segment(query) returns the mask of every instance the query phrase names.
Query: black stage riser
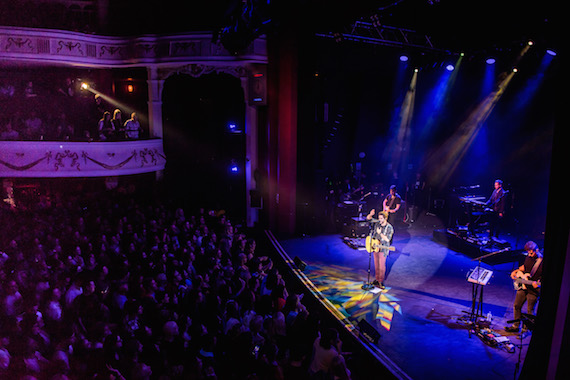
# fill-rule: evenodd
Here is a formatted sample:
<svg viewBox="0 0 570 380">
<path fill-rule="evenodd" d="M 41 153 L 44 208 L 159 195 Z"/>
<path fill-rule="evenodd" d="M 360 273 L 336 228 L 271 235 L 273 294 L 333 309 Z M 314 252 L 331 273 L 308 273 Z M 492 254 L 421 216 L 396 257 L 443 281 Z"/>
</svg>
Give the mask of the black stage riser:
<svg viewBox="0 0 570 380">
<path fill-rule="evenodd" d="M 496 243 L 487 245 L 483 245 L 479 239 L 459 235 L 448 229 L 439 229 L 433 231 L 433 240 L 442 244 L 453 250 L 464 254 L 469 257 L 474 258 L 480 257 L 498 251 L 505 250 L 492 256 L 482 259 L 482 262 L 490 265 L 494 265 L 511 262 L 522 262 L 525 257 L 521 250 L 510 250 L 510 244 L 506 242 L 504 243 Z"/>
</svg>

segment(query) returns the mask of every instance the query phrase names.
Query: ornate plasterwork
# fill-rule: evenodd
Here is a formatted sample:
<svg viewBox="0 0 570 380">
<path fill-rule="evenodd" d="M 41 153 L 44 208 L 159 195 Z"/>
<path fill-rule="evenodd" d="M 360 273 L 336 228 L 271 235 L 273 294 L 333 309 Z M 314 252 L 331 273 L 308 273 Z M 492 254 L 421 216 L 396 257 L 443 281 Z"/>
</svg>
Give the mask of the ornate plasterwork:
<svg viewBox="0 0 570 380">
<path fill-rule="evenodd" d="M 161 140 L 155 139 L 153 140 L 145 140 L 101 143 L 97 142 L 34 142 L 30 141 L 12 142 L 0 142 L 0 177 L 90 177 L 123 175 L 145 173 L 163 170 L 166 162 Z"/>
<path fill-rule="evenodd" d="M 246 78 L 248 75 L 248 70 L 246 65 L 223 65 L 203 64 L 194 63 L 181 66 L 160 68 L 157 72 L 159 79 L 166 79 L 174 74 L 187 74 L 193 77 L 198 77 L 212 73 L 226 73 L 238 78 Z"/>
<path fill-rule="evenodd" d="M 134 37 L 120 37 L 100 36 L 74 32 L 43 29 L 8 27 L 0 27 L 0 59 L 11 61 L 35 61 L 43 63 L 52 62 L 75 64 L 81 64 L 94 67 L 98 66 L 115 67 L 158 64 L 176 64 L 194 62 L 199 63 L 204 62 L 222 66 L 245 62 L 254 63 L 267 63 L 267 52 L 265 38 L 258 38 L 245 51 L 238 55 L 232 55 L 218 42 L 212 41 L 212 33 L 192 33 L 180 35 L 149 35 Z"/>
</svg>

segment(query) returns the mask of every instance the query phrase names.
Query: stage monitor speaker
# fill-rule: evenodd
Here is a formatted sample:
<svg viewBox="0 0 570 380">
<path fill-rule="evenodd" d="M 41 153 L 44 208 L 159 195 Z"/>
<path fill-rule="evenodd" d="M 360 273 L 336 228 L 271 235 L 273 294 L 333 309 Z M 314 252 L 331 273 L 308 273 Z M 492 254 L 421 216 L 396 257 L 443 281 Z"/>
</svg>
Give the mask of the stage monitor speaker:
<svg viewBox="0 0 570 380">
<path fill-rule="evenodd" d="M 380 334 L 372 325 L 362 318 L 358 323 L 359 330 L 363 337 L 369 341 L 374 344 L 377 344 L 379 339 L 381 335 Z"/>
</svg>

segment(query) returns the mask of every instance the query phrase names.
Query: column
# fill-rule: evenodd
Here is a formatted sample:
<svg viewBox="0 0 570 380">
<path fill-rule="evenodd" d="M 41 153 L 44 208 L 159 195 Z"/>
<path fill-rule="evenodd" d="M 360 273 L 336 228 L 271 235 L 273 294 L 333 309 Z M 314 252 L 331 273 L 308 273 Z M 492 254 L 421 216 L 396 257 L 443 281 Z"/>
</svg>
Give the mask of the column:
<svg viewBox="0 0 570 380">
<path fill-rule="evenodd" d="M 253 174 L 258 167 L 258 145 L 257 110 L 256 106 L 250 105 L 249 98 L 249 76 L 239 78 L 241 81 L 241 86 L 244 92 L 245 110 L 245 141 L 246 147 L 245 158 L 246 206 L 246 223 L 248 227 L 253 227 L 258 220 L 258 210 L 251 207 L 251 191 L 257 188 Z"/>
<path fill-rule="evenodd" d="M 152 138 L 160 138 L 162 143 L 163 133 L 162 106 L 162 101 L 161 97 L 164 84 L 164 80 L 159 77 L 157 68 L 152 66 L 147 67 L 148 99 L 148 115 L 149 137 Z M 159 181 L 163 179 L 164 174 L 163 170 L 156 172 L 155 178 Z"/>
<path fill-rule="evenodd" d="M 147 67 L 148 79 L 147 81 L 148 85 L 148 113 L 149 135 L 152 138 L 163 138 L 162 110 L 162 101 L 161 96 L 163 88 L 164 80 L 158 77 L 158 71 L 156 67 Z"/>
</svg>

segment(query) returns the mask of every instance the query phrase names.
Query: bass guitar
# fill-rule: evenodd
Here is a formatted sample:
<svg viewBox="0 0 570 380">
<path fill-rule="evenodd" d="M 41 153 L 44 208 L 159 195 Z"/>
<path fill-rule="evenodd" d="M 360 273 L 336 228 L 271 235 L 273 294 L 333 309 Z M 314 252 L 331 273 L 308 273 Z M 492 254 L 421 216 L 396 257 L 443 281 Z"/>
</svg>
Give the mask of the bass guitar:
<svg viewBox="0 0 570 380">
<path fill-rule="evenodd" d="M 516 277 L 514 281 L 514 286 L 515 290 L 519 290 L 523 289 L 524 290 L 528 289 L 527 285 L 534 287 L 535 283 L 536 284 L 536 288 L 540 287 L 541 285 L 540 281 L 534 281 L 529 279 L 530 277 L 530 273 L 524 273 L 519 270 L 518 271 L 514 273 Z"/>
<path fill-rule="evenodd" d="M 382 246 L 380 240 L 372 238 L 371 236 L 367 236 L 365 242 L 366 251 L 369 253 L 373 252 L 377 252 L 381 249 L 385 249 L 391 251 L 395 251 L 395 247 L 391 246 Z"/>
</svg>

